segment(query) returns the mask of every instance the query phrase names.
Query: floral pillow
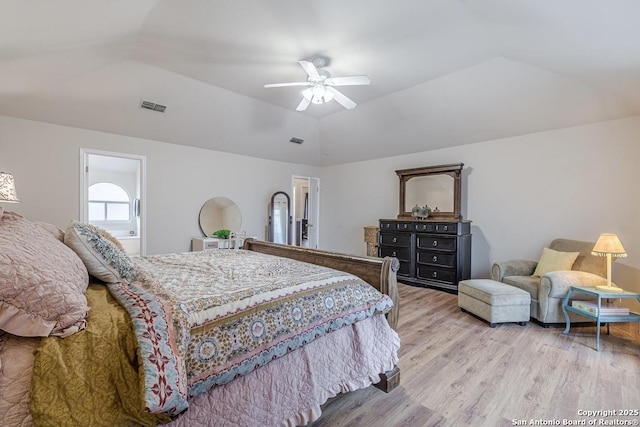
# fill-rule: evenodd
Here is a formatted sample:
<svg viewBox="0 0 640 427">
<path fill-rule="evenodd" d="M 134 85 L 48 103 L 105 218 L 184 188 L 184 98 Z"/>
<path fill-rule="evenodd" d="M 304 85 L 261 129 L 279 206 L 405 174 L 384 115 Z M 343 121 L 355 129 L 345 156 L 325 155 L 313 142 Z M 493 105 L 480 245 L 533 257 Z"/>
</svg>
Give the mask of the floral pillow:
<svg viewBox="0 0 640 427">
<path fill-rule="evenodd" d="M 0 328 L 14 335 L 29 337 L 46 336 L 51 335 L 65 337 L 85 328 L 88 308 L 85 294 L 88 284 L 87 270 L 78 256 L 49 231 L 38 224 L 13 213 L 5 212 L 0 218 Z"/>
<path fill-rule="evenodd" d="M 131 260 L 117 240 L 106 231 L 98 227 L 73 221 L 65 233 L 64 243 L 76 252 L 83 261 L 90 275 L 108 283 L 129 282 L 135 278 L 135 268 Z"/>
</svg>

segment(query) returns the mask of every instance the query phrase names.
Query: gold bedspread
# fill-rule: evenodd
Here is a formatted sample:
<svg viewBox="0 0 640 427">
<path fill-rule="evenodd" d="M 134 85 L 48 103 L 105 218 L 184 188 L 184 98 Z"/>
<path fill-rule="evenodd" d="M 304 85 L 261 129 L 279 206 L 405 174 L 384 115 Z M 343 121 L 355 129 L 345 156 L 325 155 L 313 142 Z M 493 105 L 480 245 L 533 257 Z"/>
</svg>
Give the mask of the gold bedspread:
<svg viewBox="0 0 640 427">
<path fill-rule="evenodd" d="M 115 426 L 156 425 L 170 420 L 169 416 L 151 414 L 144 410 L 143 395 L 140 390 L 142 380 L 138 372 L 138 347 L 129 316 L 103 285 L 91 284 L 86 294 L 90 308 L 86 329 L 64 339 L 53 337 L 45 338 L 37 350 L 31 388 L 30 408 L 35 426 Z"/>
</svg>

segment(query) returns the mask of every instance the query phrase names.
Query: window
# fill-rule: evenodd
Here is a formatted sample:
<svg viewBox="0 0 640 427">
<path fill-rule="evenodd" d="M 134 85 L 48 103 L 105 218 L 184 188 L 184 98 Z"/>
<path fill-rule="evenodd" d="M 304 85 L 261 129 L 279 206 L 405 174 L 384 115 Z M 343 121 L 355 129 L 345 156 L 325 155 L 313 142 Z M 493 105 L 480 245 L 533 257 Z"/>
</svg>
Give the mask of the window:
<svg viewBox="0 0 640 427">
<path fill-rule="evenodd" d="M 88 189 L 88 204 L 89 210 L 88 214 L 90 222 L 118 222 L 123 221 L 127 222 L 131 220 L 131 201 L 126 191 L 121 187 L 115 184 L 106 182 L 92 184 Z"/>
</svg>

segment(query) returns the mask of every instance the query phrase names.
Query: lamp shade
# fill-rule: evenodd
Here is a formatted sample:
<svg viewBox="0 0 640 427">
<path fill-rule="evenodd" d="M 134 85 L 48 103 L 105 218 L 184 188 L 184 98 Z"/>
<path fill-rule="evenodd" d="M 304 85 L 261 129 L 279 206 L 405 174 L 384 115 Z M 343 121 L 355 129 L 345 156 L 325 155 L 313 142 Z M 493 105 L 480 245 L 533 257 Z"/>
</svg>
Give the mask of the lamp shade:
<svg viewBox="0 0 640 427">
<path fill-rule="evenodd" d="M 618 237 L 616 234 L 608 233 L 604 233 L 599 236 L 597 241 L 592 250 L 592 255 L 597 256 L 605 256 L 609 255 L 612 257 L 626 257 L 627 254 Z"/>
<path fill-rule="evenodd" d="M 0 202 L 20 202 L 17 196 L 15 186 L 14 178 L 12 174 L 4 172 L 0 172 Z"/>
</svg>

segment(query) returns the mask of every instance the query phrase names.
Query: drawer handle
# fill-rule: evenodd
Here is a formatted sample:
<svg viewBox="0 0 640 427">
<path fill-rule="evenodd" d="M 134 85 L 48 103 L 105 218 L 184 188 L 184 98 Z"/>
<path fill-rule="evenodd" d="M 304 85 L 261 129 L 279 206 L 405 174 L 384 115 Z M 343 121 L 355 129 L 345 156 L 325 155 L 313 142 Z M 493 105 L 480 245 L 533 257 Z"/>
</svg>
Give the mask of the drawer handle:
<svg viewBox="0 0 640 427">
<path fill-rule="evenodd" d="M 406 224 L 404 224 L 403 227 L 405 229 L 407 229 L 408 225 Z"/>
<path fill-rule="evenodd" d="M 437 262 L 438 258 L 438 257 L 434 255 L 432 259 L 433 262 Z"/>
<path fill-rule="evenodd" d="M 396 251 L 393 251 L 392 254 L 393 258 L 394 257 L 398 256 L 396 255 Z"/>
<path fill-rule="evenodd" d="M 433 248 L 434 247 L 437 247 L 438 243 L 437 239 L 436 241 L 435 239 L 432 243 Z"/>
<path fill-rule="evenodd" d="M 397 238 L 395 236 L 392 240 L 392 242 L 395 242 L 393 243 L 397 242 Z"/>
<path fill-rule="evenodd" d="M 432 274 L 433 279 L 434 278 L 437 278 L 438 273 L 434 271 Z"/>
</svg>

